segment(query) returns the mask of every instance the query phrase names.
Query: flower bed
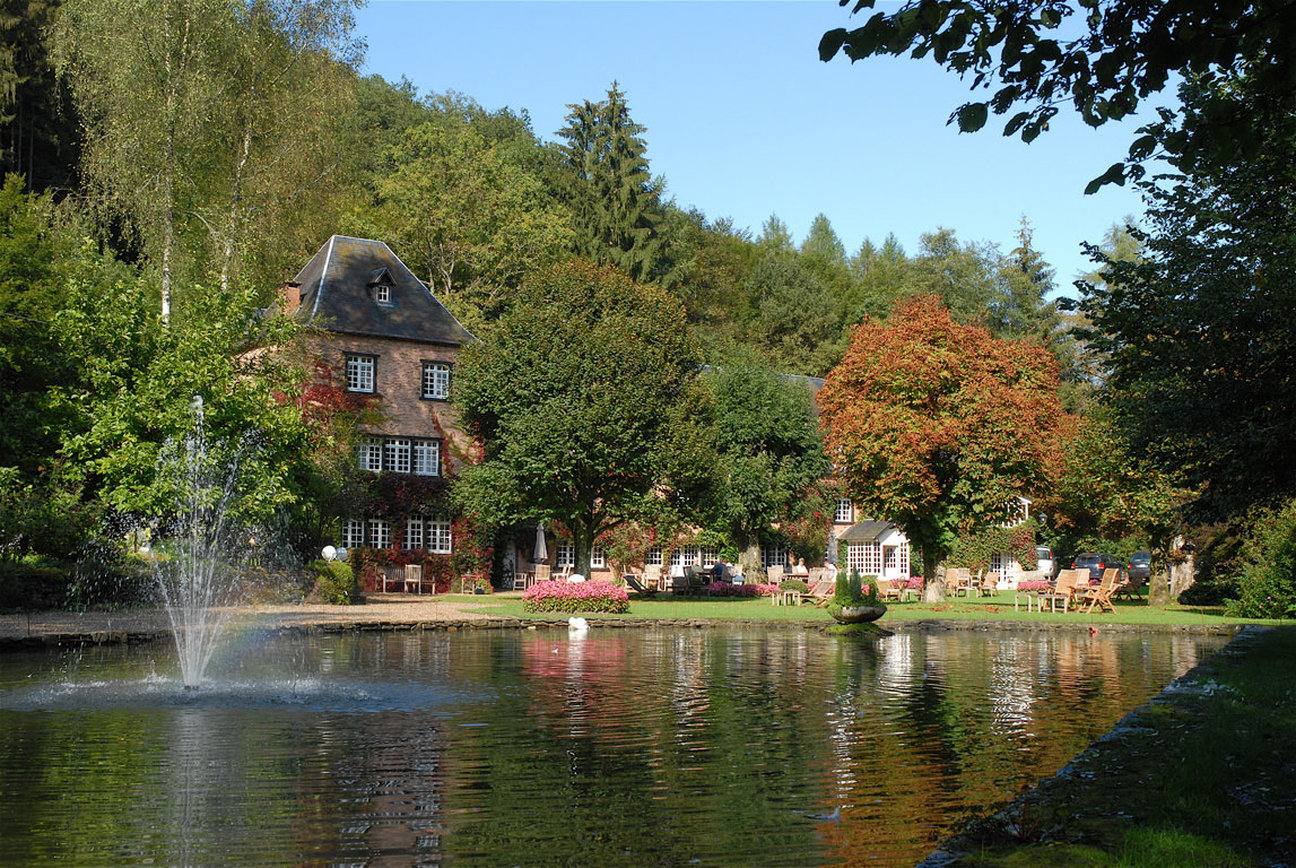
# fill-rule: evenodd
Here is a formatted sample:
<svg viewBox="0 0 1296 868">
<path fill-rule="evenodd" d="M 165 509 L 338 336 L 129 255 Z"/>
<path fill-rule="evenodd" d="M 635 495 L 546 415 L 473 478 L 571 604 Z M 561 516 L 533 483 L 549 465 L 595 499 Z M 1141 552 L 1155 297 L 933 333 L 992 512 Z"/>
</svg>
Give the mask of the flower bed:
<svg viewBox="0 0 1296 868">
<path fill-rule="evenodd" d="M 1050 590 L 1052 586 L 1049 582 L 1041 580 L 1020 581 L 1015 589 L 1019 592 L 1040 592 Z"/>
<path fill-rule="evenodd" d="M 553 580 L 537 582 L 525 591 L 523 598 L 523 609 L 528 612 L 591 613 L 623 614 L 629 611 L 629 599 L 625 588 L 607 581 L 599 580 L 580 582 Z"/>
</svg>

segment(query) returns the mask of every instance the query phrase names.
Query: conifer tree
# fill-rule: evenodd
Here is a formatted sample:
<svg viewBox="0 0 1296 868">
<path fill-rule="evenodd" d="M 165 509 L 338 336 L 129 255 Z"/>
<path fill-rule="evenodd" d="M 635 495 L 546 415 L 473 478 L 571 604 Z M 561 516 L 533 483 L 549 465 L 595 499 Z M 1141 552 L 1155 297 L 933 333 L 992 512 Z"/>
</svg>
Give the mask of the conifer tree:
<svg viewBox="0 0 1296 868">
<path fill-rule="evenodd" d="M 566 143 L 559 146 L 565 167 L 566 192 L 576 234 L 575 251 L 596 264 L 611 265 L 637 280 L 653 277 L 661 260 L 664 242 L 658 228 L 664 216 L 661 201 L 662 182 L 651 177 L 642 127 L 631 119 L 624 95 L 614 82 L 604 101 L 570 105 L 566 126 L 557 133 Z"/>
</svg>

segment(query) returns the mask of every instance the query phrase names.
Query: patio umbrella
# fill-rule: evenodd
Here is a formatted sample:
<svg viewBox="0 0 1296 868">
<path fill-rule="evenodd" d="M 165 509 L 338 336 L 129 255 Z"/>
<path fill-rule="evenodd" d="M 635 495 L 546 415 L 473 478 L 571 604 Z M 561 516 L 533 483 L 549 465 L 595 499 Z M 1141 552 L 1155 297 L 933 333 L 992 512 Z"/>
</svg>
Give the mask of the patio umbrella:
<svg viewBox="0 0 1296 868">
<path fill-rule="evenodd" d="M 541 523 L 537 525 L 533 557 L 533 561 L 538 563 L 547 560 L 548 554 L 544 533 L 543 525 Z"/>
</svg>

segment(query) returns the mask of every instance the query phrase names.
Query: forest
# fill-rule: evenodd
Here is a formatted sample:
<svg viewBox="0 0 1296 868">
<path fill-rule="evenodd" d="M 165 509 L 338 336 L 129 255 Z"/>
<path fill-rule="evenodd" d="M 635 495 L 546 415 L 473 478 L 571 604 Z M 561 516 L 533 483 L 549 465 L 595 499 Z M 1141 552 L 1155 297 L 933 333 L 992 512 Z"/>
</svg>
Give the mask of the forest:
<svg viewBox="0 0 1296 868">
<path fill-rule="evenodd" d="M 1042 539 L 1061 551 L 1155 549 L 1163 566 L 1186 538 L 1197 548 L 1200 599 L 1258 602 L 1279 586 L 1283 602 L 1265 612 L 1292 615 L 1296 588 L 1271 567 L 1293 544 L 1296 442 L 1281 426 L 1292 397 L 1290 329 L 1276 318 L 1292 294 L 1292 100 L 1246 70 L 1188 79 L 1181 91 L 1183 108 L 1137 138 L 1120 178 L 1140 185 L 1149 211 L 1133 226 L 1119 222 L 1089 249 L 1094 266 L 1077 302 L 1062 310 L 1054 271 L 1034 247 L 1026 220 L 1012 239 L 964 239 L 936 226 L 908 251 L 892 235 L 847 246 L 822 214 L 800 240 L 773 214 L 756 233 L 672 202 L 650 164 L 650 132 L 632 119 L 632 96 L 612 82 L 599 94 L 574 94 L 562 130 L 536 132 L 524 108 L 483 108 L 467 93 L 420 93 L 412 83 L 363 75 L 352 0 L 7 0 L 0 28 L 0 433 L 0 567 L 56 571 L 87 560 L 86 547 L 112 519 L 161 509 L 169 491 L 151 472 L 163 443 L 185 431 L 190 395 L 210 395 L 210 425 L 230 436 L 258 432 L 246 467 L 259 512 L 288 528 L 298 550 L 318 544 L 350 485 L 338 456 L 347 426 L 323 424 L 290 399 L 307 362 L 289 353 L 249 357 L 250 347 L 299 342 L 292 324 L 264 318 L 277 290 L 332 233 L 383 239 L 483 342 L 516 319 L 513 307 L 531 276 L 575 257 L 665 293 L 680 305 L 703 364 L 738 359 L 753 370 L 823 378 L 840 365 L 860 324 L 884 322 L 912 299 L 936 297 L 954 322 L 1044 349 L 1058 369 L 1058 416 L 1045 432 L 1059 447 L 1035 495 Z M 1256 161 L 1228 119 L 1249 118 L 1252 137 L 1278 145 Z M 792 527 L 796 491 L 784 491 L 776 512 Z M 1144 176 L 1141 165 L 1155 149 L 1168 173 Z M 743 446 L 747 458 L 778 451 L 758 438 Z M 984 120 L 985 110 L 963 108 L 958 122 Z M 72 602 L 96 592 L 77 581 Z"/>
</svg>

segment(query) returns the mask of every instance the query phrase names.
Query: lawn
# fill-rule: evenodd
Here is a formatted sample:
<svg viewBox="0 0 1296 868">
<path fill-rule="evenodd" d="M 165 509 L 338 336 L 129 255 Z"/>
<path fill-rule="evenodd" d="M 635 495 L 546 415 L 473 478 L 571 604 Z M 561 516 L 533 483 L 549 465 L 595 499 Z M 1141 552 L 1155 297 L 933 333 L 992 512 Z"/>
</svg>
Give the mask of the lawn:
<svg viewBox="0 0 1296 868">
<path fill-rule="evenodd" d="M 1006 590 L 993 597 L 952 599 L 936 604 L 917 602 L 891 603 L 881 623 L 930 619 L 1015 621 L 1032 624 L 1044 623 L 1097 625 L 1112 624 L 1173 626 L 1219 626 L 1231 624 L 1274 624 L 1278 623 L 1229 618 L 1219 608 L 1171 606 L 1163 608 L 1150 608 L 1142 597 L 1133 601 L 1117 601 L 1114 612 L 1027 612 L 1024 607 L 1014 610 L 1014 593 Z M 768 599 L 706 598 L 677 599 L 668 593 L 647 599 L 632 598 L 629 613 L 622 615 L 597 615 L 602 618 L 674 620 L 747 620 L 820 623 L 830 620 L 825 610 L 808 605 L 785 607 L 772 605 Z M 524 611 L 520 595 L 500 594 L 481 599 L 475 610 L 500 617 L 531 618 L 553 618 L 553 613 L 532 614 Z"/>
</svg>

